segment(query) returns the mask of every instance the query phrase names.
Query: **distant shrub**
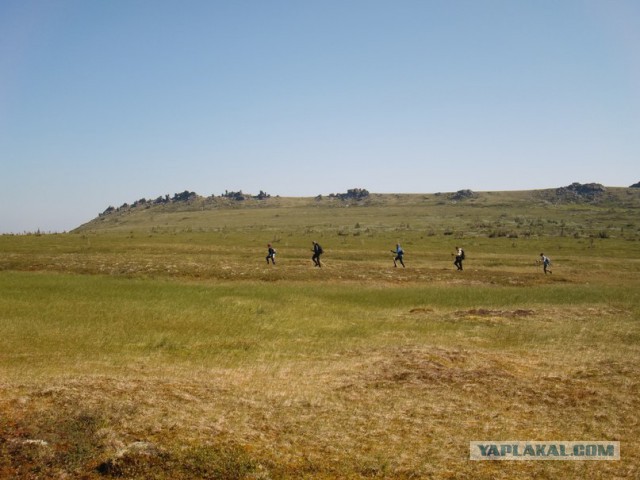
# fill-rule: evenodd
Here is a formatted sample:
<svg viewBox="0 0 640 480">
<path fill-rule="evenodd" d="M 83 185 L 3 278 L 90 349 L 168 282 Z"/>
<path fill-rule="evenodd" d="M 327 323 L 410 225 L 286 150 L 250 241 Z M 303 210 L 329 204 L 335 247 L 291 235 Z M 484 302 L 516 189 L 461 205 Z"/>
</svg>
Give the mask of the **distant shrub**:
<svg viewBox="0 0 640 480">
<path fill-rule="evenodd" d="M 496 229 L 489 233 L 488 237 L 491 238 L 500 238 L 504 237 L 509 238 L 518 238 L 518 234 L 517 232 L 509 231 L 502 229 Z"/>
</svg>

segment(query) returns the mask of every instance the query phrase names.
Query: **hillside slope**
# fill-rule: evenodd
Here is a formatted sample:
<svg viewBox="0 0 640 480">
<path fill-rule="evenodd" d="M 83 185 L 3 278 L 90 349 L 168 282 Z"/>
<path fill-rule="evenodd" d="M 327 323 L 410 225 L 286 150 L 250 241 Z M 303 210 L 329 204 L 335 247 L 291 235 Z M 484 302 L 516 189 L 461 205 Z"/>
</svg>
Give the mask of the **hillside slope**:
<svg viewBox="0 0 640 480">
<path fill-rule="evenodd" d="M 246 196 L 242 199 L 223 196 L 203 197 L 191 192 L 162 197 L 154 201 L 142 200 L 116 208 L 110 207 L 94 219 L 76 229 L 73 233 L 124 232 L 154 233 L 201 232 L 219 232 L 249 228 L 278 232 L 311 231 L 318 229 L 346 234 L 398 229 L 420 231 L 427 235 L 448 235 L 527 236 L 545 234 L 585 236 L 594 235 L 607 236 L 622 233 L 638 233 L 640 224 L 636 224 L 640 207 L 640 189 L 594 186 L 575 184 L 567 187 L 543 190 L 491 192 L 474 192 L 467 190 L 449 193 L 338 195 L 312 197 Z"/>
</svg>

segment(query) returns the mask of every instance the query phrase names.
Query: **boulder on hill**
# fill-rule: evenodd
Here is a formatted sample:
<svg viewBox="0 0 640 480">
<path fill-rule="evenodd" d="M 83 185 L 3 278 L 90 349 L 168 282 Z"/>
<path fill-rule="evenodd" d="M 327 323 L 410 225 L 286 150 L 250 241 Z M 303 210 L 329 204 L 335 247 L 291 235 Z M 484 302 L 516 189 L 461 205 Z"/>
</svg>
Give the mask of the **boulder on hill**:
<svg viewBox="0 0 640 480">
<path fill-rule="evenodd" d="M 597 183 L 582 184 L 575 182 L 568 186 L 556 189 L 556 196 L 564 200 L 571 201 L 578 201 L 585 200 L 592 201 L 597 199 L 603 195 L 606 190 L 604 186 Z"/>
<path fill-rule="evenodd" d="M 176 193 L 171 200 L 173 202 L 187 202 L 191 200 L 193 200 L 197 198 L 197 194 L 194 192 L 185 191 L 181 193 Z"/>
<path fill-rule="evenodd" d="M 246 200 L 247 196 L 247 195 L 242 192 L 242 190 L 236 192 L 234 191 L 229 191 L 225 190 L 225 193 L 221 195 L 221 197 L 231 199 L 237 201 L 242 201 Z"/>
<path fill-rule="evenodd" d="M 262 200 L 267 199 L 271 197 L 271 195 L 261 190 L 260 189 L 260 193 L 256 196 L 253 196 L 254 199 Z"/>
<path fill-rule="evenodd" d="M 476 193 L 469 189 L 464 189 L 458 191 L 454 193 L 449 194 L 448 198 L 451 200 L 459 201 L 467 199 L 474 198 L 476 195 Z"/>
<path fill-rule="evenodd" d="M 370 194 L 368 190 L 359 188 L 353 188 L 355 189 L 350 189 L 345 193 L 334 194 L 330 194 L 329 197 L 336 197 L 342 200 L 361 200 L 369 196 Z"/>
</svg>

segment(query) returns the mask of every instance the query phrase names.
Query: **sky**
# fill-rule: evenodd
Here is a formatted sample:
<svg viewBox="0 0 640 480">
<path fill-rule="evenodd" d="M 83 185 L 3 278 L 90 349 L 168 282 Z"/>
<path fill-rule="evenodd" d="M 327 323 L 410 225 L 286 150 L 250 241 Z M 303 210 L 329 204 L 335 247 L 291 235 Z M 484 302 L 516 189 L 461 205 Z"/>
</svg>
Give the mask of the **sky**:
<svg viewBox="0 0 640 480">
<path fill-rule="evenodd" d="M 315 196 L 361 188 L 377 193 L 421 193 L 539 189 L 594 182 L 609 186 L 628 186 L 640 180 L 640 3 L 636 0 L 205 0 L 0 0 L 0 233 L 65 232 L 91 220 L 108 207 L 187 190 L 206 196 L 229 190 L 287 196 Z"/>
</svg>

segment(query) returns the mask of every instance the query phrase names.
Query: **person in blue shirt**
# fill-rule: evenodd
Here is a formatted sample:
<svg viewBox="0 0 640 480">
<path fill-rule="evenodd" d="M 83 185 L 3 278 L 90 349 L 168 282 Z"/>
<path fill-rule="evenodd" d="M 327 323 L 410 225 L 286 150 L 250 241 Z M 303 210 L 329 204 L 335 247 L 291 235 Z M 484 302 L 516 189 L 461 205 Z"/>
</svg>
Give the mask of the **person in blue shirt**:
<svg viewBox="0 0 640 480">
<path fill-rule="evenodd" d="M 405 263 L 404 265 L 403 258 L 404 252 L 400 244 L 396 244 L 396 249 L 390 251 L 396 255 L 394 259 L 394 267 L 397 267 L 397 261 L 399 261 L 401 265 L 405 268 Z"/>
</svg>

